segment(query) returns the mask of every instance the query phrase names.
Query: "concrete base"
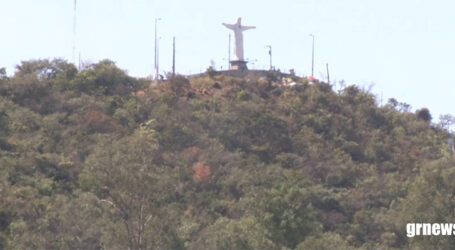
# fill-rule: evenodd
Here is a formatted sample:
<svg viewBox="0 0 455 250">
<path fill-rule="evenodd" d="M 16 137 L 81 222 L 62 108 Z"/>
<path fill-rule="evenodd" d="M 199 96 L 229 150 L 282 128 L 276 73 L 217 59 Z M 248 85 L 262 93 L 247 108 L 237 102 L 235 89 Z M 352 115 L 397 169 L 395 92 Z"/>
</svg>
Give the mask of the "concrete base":
<svg viewBox="0 0 455 250">
<path fill-rule="evenodd" d="M 215 71 L 214 74 L 217 75 L 224 75 L 232 77 L 244 77 L 248 76 L 255 77 L 263 77 L 267 78 L 270 74 L 272 72 L 269 70 L 246 70 L 242 71 L 240 70 L 225 70 L 223 71 Z M 277 73 L 279 79 L 284 78 L 284 77 L 288 78 L 292 77 L 292 75 L 284 73 L 282 73 L 278 71 L 272 71 Z M 197 74 L 186 76 L 189 78 L 202 77 L 207 76 L 207 73 L 200 73 L 202 74 Z"/>
<path fill-rule="evenodd" d="M 245 61 L 237 60 L 235 61 L 230 61 L 230 70 L 235 70 L 242 71 L 240 72 L 246 71 L 248 70 L 247 66 L 247 62 Z"/>
</svg>

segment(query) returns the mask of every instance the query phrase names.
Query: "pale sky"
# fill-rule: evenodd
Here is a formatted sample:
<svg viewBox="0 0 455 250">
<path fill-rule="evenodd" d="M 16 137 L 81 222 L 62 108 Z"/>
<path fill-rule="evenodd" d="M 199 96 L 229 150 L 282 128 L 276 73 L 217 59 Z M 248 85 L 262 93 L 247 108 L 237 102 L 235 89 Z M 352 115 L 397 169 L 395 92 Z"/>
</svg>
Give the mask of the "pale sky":
<svg viewBox="0 0 455 250">
<path fill-rule="evenodd" d="M 207 1 L 195 0 L 77 0 L 76 55 L 80 54 L 83 61 L 96 62 L 105 58 L 115 61 L 119 67 L 126 70 L 133 76 L 144 77 L 152 74 L 154 62 L 154 19 L 161 18 L 158 24 L 160 72 L 171 71 L 172 57 L 172 37 L 176 36 L 176 71 L 182 74 L 201 73 L 214 62 L 217 69 L 227 67 L 229 30 L 220 23 L 234 23 L 237 17 L 242 17 L 242 24 L 258 27 L 244 32 L 244 43 L 245 57 L 250 60 L 249 68 L 264 69 L 269 68 L 269 57 L 266 45 L 272 45 L 274 66 L 286 72 L 293 68 L 298 75 L 306 76 L 311 74 L 311 34 L 315 35 L 315 76 L 324 80 L 328 62 L 331 81 L 340 81 L 366 88 L 373 86 L 371 91 L 386 102 L 390 96 L 407 103 L 415 109 L 428 107 L 436 123 L 439 114 L 455 114 L 451 101 L 455 99 L 454 84 L 455 36 L 455 2 L 447 0 L 383 0 L 379 1 L 357 0 L 282 0 L 278 1 L 254 0 Z M 14 67 L 23 60 L 62 58 L 72 62 L 73 34 L 73 0 L 0 0 L 0 21 L 1 25 L 0 50 L 0 67 L 6 67 L 9 75 L 14 73 Z"/>
</svg>

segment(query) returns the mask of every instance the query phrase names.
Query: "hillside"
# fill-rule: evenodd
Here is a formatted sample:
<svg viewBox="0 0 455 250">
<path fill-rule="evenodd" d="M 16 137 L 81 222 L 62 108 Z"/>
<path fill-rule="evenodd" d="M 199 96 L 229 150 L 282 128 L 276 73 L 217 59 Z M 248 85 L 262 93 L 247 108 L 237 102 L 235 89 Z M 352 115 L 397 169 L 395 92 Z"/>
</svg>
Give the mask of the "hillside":
<svg viewBox="0 0 455 250">
<path fill-rule="evenodd" d="M 384 106 L 378 106 L 373 95 L 353 85 L 335 92 L 330 85 L 322 82 L 308 83 L 305 78 L 292 77 L 296 86 L 281 86 L 278 73 L 272 72 L 266 77 L 255 76 L 240 78 L 212 74 L 188 79 L 179 75 L 152 86 L 149 80 L 132 78 L 107 59 L 78 72 L 73 65 L 61 60 L 22 61 L 13 77 L 0 74 L 0 248 L 13 249 L 113 249 L 141 248 L 190 249 L 274 249 L 291 248 L 308 249 L 384 248 L 454 248 L 455 242 L 451 237 L 406 237 L 406 222 L 454 222 L 455 202 L 452 198 L 455 161 L 446 143 L 449 132 L 431 123 L 431 116 L 427 108 L 411 113 L 408 105 L 392 99 Z"/>
</svg>

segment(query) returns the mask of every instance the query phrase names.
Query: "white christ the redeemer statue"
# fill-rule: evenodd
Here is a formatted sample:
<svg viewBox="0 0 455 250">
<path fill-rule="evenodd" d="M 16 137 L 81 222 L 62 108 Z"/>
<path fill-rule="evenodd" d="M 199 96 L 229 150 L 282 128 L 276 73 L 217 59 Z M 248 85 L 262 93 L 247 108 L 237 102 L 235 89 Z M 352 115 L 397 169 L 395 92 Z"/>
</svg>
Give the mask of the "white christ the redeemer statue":
<svg viewBox="0 0 455 250">
<path fill-rule="evenodd" d="M 244 61 L 243 44 L 243 31 L 250 29 L 254 29 L 256 27 L 254 26 L 242 26 L 241 23 L 241 19 L 240 16 L 235 24 L 229 24 L 223 23 L 224 26 L 234 31 L 235 41 L 234 56 L 234 60 L 232 61 Z"/>
</svg>

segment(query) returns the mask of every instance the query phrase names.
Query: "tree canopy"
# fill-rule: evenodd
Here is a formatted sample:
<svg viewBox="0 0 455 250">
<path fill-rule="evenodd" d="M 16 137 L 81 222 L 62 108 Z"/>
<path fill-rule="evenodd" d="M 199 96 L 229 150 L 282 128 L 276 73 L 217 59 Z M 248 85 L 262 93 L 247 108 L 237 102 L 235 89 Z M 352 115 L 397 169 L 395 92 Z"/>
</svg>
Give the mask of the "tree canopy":
<svg viewBox="0 0 455 250">
<path fill-rule="evenodd" d="M 80 70 L 62 59 L 22 61 L 14 75 L 8 77 L 4 69 L 0 70 L 0 248 L 11 249 L 113 249 L 259 249 L 446 248 L 455 248 L 455 242 L 450 237 L 406 238 L 406 222 L 451 222 L 455 205 L 451 199 L 454 188 L 451 181 L 455 161 L 446 140 L 454 136 L 448 130 L 448 124 L 438 125 L 431 123 L 431 113 L 426 107 L 411 113 L 410 105 L 391 99 L 385 106 L 379 106 L 374 95 L 353 85 L 334 92 L 330 84 L 322 82 L 309 83 L 306 78 L 291 76 L 297 85 L 287 86 L 281 82 L 282 75 L 272 72 L 273 77 L 247 76 L 239 78 L 218 74 L 194 77 L 174 76 L 155 84 L 146 79 L 132 77 L 107 59 Z"/>
</svg>

